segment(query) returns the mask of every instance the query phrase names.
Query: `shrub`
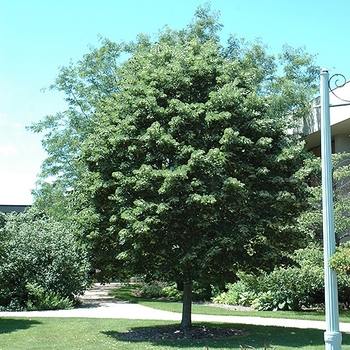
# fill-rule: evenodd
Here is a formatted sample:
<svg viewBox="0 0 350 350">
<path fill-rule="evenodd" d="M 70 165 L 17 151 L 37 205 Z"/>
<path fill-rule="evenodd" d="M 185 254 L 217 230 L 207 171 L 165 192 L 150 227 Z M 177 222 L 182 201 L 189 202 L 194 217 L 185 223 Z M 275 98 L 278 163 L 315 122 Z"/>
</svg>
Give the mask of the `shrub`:
<svg viewBox="0 0 350 350">
<path fill-rule="evenodd" d="M 171 283 L 164 287 L 163 290 L 165 297 L 170 300 L 177 301 L 182 300 L 182 293 L 178 288 L 176 283 Z"/>
<path fill-rule="evenodd" d="M 147 298 L 161 298 L 166 296 L 163 290 L 163 288 L 167 285 L 165 282 L 157 281 L 153 281 L 149 283 L 144 283 L 138 288 L 137 293 L 140 297 Z"/>
<path fill-rule="evenodd" d="M 329 261 L 330 267 L 340 274 L 344 274 L 348 276 L 350 283 L 350 242 L 348 242 L 340 244 L 336 251 L 330 259 Z"/>
<path fill-rule="evenodd" d="M 48 218 L 32 209 L 24 213 L 18 214 L 11 214 L 6 217 L 6 222 L 0 230 L 0 247 L 1 251 L 0 262 L 0 307 L 9 309 L 13 308 L 17 309 L 29 307 L 43 307 L 44 303 L 42 299 L 46 299 L 46 304 L 54 303 L 50 299 L 56 299 L 55 303 L 62 306 L 67 305 L 63 300 L 68 299 L 72 302 L 76 296 L 84 292 L 90 281 L 90 268 L 85 250 L 78 245 L 74 235 L 69 228 Z"/>
<path fill-rule="evenodd" d="M 313 304 L 317 301 L 316 297 L 321 289 L 323 292 L 323 282 L 322 269 L 312 269 L 293 267 L 275 269 L 271 274 L 265 274 L 258 283 L 260 283 L 263 292 L 260 293 L 252 304 L 252 306 L 259 310 L 299 310 L 303 307 L 307 307 Z"/>
<path fill-rule="evenodd" d="M 153 281 L 149 283 L 143 283 L 139 289 L 138 288 L 137 293 L 140 297 L 149 298 L 163 298 L 171 300 L 182 300 L 183 292 L 182 294 L 181 286 L 176 283 L 170 283 L 159 281 Z M 211 286 L 204 286 L 197 282 L 194 282 L 193 287 L 192 295 L 193 301 L 199 301 L 210 300 L 211 296 Z"/>
<path fill-rule="evenodd" d="M 339 300 L 345 307 L 349 307 L 350 301 L 350 242 L 346 242 L 341 244 L 340 245 L 329 261 L 330 267 L 336 271 L 338 276 L 338 287 L 339 291 L 338 292 Z"/>
<path fill-rule="evenodd" d="M 248 286 L 245 282 L 243 278 L 234 284 L 230 283 L 226 285 L 227 291 L 220 294 L 213 298 L 212 301 L 215 303 L 233 305 L 237 305 L 250 306 L 256 298 L 256 294 L 253 292 L 247 292 L 250 290 Z"/>
<path fill-rule="evenodd" d="M 307 307 L 323 301 L 324 282 L 323 273 L 323 254 L 320 248 L 315 246 L 302 250 L 296 251 L 293 257 L 296 266 L 284 267 L 280 267 L 269 273 L 263 272 L 257 275 L 239 273 L 240 280 L 236 283 L 227 285 L 228 291 L 213 299 L 214 302 L 252 306 L 259 310 L 299 310 L 303 307 Z"/>
<path fill-rule="evenodd" d="M 26 287 L 28 291 L 28 297 L 29 299 L 26 304 L 26 310 L 49 310 L 64 309 L 68 309 L 73 308 L 74 304 L 72 300 L 67 297 L 62 297 L 58 294 L 54 292 L 50 291 L 45 291 L 45 289 L 41 286 L 36 283 L 32 284 L 31 283 L 27 283 Z"/>
</svg>

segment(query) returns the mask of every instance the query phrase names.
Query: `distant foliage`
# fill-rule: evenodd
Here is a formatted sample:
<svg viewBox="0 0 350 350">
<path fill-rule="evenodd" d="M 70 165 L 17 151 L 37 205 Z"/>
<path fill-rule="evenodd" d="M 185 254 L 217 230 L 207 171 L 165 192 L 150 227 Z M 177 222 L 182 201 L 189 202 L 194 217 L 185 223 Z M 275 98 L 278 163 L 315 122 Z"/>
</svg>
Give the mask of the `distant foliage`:
<svg viewBox="0 0 350 350">
<path fill-rule="evenodd" d="M 336 251 L 330 259 L 330 267 L 336 271 L 337 273 L 344 274 L 348 276 L 349 279 L 350 275 L 350 242 L 348 242 L 340 244 Z"/>
<path fill-rule="evenodd" d="M 162 298 L 166 296 L 166 295 L 163 289 L 168 285 L 167 283 L 159 281 L 153 281 L 149 283 L 144 283 L 137 289 L 136 294 L 141 297 L 146 298 Z"/>
<path fill-rule="evenodd" d="M 68 309 L 73 308 L 74 304 L 73 300 L 67 297 L 63 297 L 56 293 L 52 291 L 45 291 L 45 288 L 36 283 L 32 284 L 31 283 L 27 283 L 26 287 L 28 291 L 28 300 L 26 303 L 26 310 L 47 310 L 64 309 Z"/>
<path fill-rule="evenodd" d="M 226 286 L 227 291 L 221 293 L 214 297 L 212 302 L 220 304 L 234 305 L 251 306 L 253 301 L 256 299 L 256 294 L 249 285 L 249 278 L 243 278 L 243 274 L 240 280 L 234 283 L 228 283 Z M 248 275 L 244 275 L 244 277 L 248 277 Z"/>
<path fill-rule="evenodd" d="M 350 218 L 349 214 L 350 210 L 350 153 L 342 153 L 332 155 L 333 173 L 333 189 L 334 211 L 334 220 L 337 245 L 350 237 Z M 310 193 L 309 202 L 310 206 L 309 210 L 303 212 L 298 219 L 299 223 L 299 229 L 311 237 L 313 242 L 317 241 L 322 243 L 322 188 L 321 161 L 321 157 L 310 157 L 305 163 L 299 174 L 303 177 L 308 177 L 310 185 L 309 189 Z"/>
<path fill-rule="evenodd" d="M 175 301 L 180 301 L 183 297 L 183 293 L 179 287 L 176 283 L 157 281 L 153 281 L 149 283 L 144 283 L 138 288 L 136 293 L 141 297 L 146 298 L 158 298 L 162 299 L 162 298 Z M 193 286 L 192 296 L 194 301 L 199 301 L 210 300 L 211 296 L 211 286 L 205 286 L 200 284 L 196 282 Z"/>
<path fill-rule="evenodd" d="M 306 249 L 298 250 L 293 258 L 297 266 L 283 267 L 279 267 L 270 273 L 262 273 L 258 275 L 246 274 L 240 274 L 240 279 L 237 283 L 227 285 L 227 291 L 219 295 L 212 300 L 216 303 L 251 306 L 258 310 L 299 310 L 305 307 L 309 307 L 322 304 L 324 301 L 324 284 L 323 253 L 322 249 L 315 246 L 311 246 Z M 340 276 L 339 281 L 339 301 L 345 304 L 349 304 L 350 288 L 350 281 Z M 344 260 L 350 261 L 348 255 L 350 244 L 346 247 L 340 248 L 331 261 L 331 266 L 338 266 L 342 268 Z"/>
<path fill-rule="evenodd" d="M 71 307 L 76 296 L 84 292 L 89 283 L 89 273 L 90 269 L 85 250 L 78 246 L 75 238 L 70 229 L 38 212 L 32 210 L 25 213 L 6 215 L 2 229 L 0 227 L 0 278 L 1 282 L 0 289 L 0 308 L 5 309 L 51 309 Z"/>
<path fill-rule="evenodd" d="M 329 262 L 331 268 L 337 272 L 338 282 L 338 286 L 346 286 L 346 288 L 339 288 L 339 298 L 340 302 L 342 302 L 344 306 L 349 307 L 350 303 L 350 241 L 340 244 L 336 251 L 330 259 Z"/>
</svg>

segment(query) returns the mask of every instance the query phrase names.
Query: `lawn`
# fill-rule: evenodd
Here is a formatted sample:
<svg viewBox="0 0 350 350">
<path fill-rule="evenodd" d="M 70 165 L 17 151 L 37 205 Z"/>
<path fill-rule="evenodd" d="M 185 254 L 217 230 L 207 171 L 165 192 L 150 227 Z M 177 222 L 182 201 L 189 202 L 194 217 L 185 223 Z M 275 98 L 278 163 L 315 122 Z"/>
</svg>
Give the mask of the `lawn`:
<svg viewBox="0 0 350 350">
<path fill-rule="evenodd" d="M 75 350 L 110 349 L 137 350 L 148 349 L 167 350 L 182 349 L 186 350 L 203 349 L 240 349 L 240 346 L 253 346 L 259 349 L 263 349 L 265 344 L 278 350 L 288 350 L 296 348 L 310 350 L 324 350 L 323 331 L 311 329 L 307 330 L 278 327 L 254 326 L 237 324 L 231 325 L 205 324 L 209 326 L 232 327 L 238 330 L 245 330 L 249 335 L 228 339 L 203 340 L 159 341 L 126 341 L 118 339 L 118 334 L 127 330 L 142 327 L 154 327 L 171 324 L 174 322 L 103 319 L 53 318 L 35 318 L 31 319 L 9 318 L 1 318 L 0 323 L 0 350 Z M 350 335 L 343 333 L 343 350 L 350 350 Z"/>
<path fill-rule="evenodd" d="M 120 338 L 121 333 L 140 328 L 156 328 L 160 326 L 175 324 L 171 321 L 132 320 L 116 319 L 68 318 L 21 318 L 8 317 L 0 319 L 0 350 L 88 350 L 111 349 L 140 350 L 144 349 L 169 350 L 182 349 L 187 350 L 214 349 L 218 350 L 233 349 L 264 349 L 265 345 L 267 349 L 287 350 L 294 349 L 319 350 L 324 349 L 324 331 L 311 329 L 301 329 L 278 327 L 235 324 L 200 323 L 209 327 L 232 328 L 239 331 L 244 331 L 245 335 L 225 339 L 161 341 L 127 341 Z M 283 318 L 293 318 L 319 320 L 324 320 L 323 312 L 257 312 L 235 311 L 204 305 L 194 304 L 193 313 L 224 315 L 236 315 Z M 164 310 L 181 312 L 181 303 L 137 298 L 132 293 L 133 286 L 127 285 L 110 292 L 117 298 Z M 343 334 L 342 350 L 350 350 L 350 334 Z M 342 322 L 350 322 L 349 313 L 343 313 L 340 318 Z"/>
<path fill-rule="evenodd" d="M 192 309 L 193 314 L 219 315 L 226 316 L 247 316 L 273 318 L 300 319 L 305 320 L 310 320 L 325 321 L 325 315 L 323 310 L 312 310 L 296 312 L 292 311 L 237 311 L 226 309 L 221 307 L 209 306 L 205 304 L 198 304 L 194 303 Z M 146 299 L 134 296 L 132 292 L 136 289 L 135 285 L 126 285 L 128 284 L 110 291 L 109 295 L 113 296 L 118 299 L 140 304 L 146 306 L 161 310 L 182 313 L 182 302 L 172 302 L 161 300 Z M 339 322 L 350 322 L 350 310 L 340 311 Z"/>
</svg>

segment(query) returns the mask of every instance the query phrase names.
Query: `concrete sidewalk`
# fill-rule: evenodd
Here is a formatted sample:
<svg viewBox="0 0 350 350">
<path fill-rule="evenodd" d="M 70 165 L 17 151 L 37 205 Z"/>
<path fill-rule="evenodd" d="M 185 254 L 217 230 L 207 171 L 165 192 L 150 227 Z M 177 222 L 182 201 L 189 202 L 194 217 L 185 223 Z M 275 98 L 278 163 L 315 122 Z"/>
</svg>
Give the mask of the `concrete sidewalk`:
<svg viewBox="0 0 350 350">
<path fill-rule="evenodd" d="M 135 319 L 144 320 L 156 320 L 181 321 L 181 314 L 177 313 L 159 310 L 144 306 L 121 301 L 109 296 L 107 292 L 111 289 L 116 288 L 115 284 L 103 286 L 96 284 L 93 288 L 87 291 L 82 298 L 82 306 L 78 308 L 67 310 L 41 311 L 11 312 L 0 312 L 0 317 L 28 317 L 32 318 L 39 317 L 66 317 L 89 318 Z M 316 329 L 325 330 L 326 324 L 322 321 L 299 320 L 291 319 L 281 319 L 257 317 L 228 316 L 206 315 L 192 314 L 192 320 L 195 322 L 210 322 L 240 324 L 260 325 L 307 329 Z M 350 333 L 350 323 L 340 323 L 340 331 L 344 333 Z"/>
</svg>

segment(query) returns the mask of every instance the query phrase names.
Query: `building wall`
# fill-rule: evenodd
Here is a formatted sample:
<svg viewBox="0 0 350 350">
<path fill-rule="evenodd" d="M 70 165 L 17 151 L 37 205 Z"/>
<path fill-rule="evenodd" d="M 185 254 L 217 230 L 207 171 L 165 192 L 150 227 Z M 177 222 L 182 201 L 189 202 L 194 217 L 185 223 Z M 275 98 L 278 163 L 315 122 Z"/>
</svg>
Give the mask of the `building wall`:
<svg viewBox="0 0 350 350">
<path fill-rule="evenodd" d="M 331 91 L 329 96 L 330 102 L 330 119 L 332 143 L 332 153 L 339 153 L 346 152 L 350 153 L 350 105 L 337 106 L 347 103 L 342 100 L 350 100 L 350 82 L 347 82 L 344 86 L 334 90 L 334 93 L 341 98 L 337 98 Z M 321 132 L 320 134 L 321 123 L 320 97 L 316 97 L 311 104 L 311 112 L 309 117 L 305 119 L 302 128 L 302 133 L 306 141 L 306 148 L 317 156 L 321 156 Z M 336 185 L 341 192 L 341 195 L 345 198 L 349 197 L 350 184 L 346 178 L 341 182 L 337 182 Z M 350 240 L 350 231 L 342 232 L 342 238 L 338 237 L 343 242 Z M 343 161 L 342 165 L 347 165 L 350 161 L 350 159 L 344 163 Z M 348 215 L 345 212 L 344 215 Z"/>
<path fill-rule="evenodd" d="M 340 99 L 330 92 L 330 114 L 331 132 L 333 144 L 333 152 L 339 153 L 340 152 L 350 152 L 350 105 L 344 106 L 336 106 L 346 103 L 342 100 L 350 100 L 350 82 L 347 82 L 344 86 L 333 90 L 333 91 Z M 317 153 L 321 143 L 321 133 L 320 135 L 321 123 L 320 97 L 316 97 L 311 104 L 311 112 L 308 118 L 305 119 L 301 129 L 306 141 L 307 150 L 316 151 L 315 154 L 319 155 Z"/>
<path fill-rule="evenodd" d="M 22 212 L 30 205 L 0 205 L 0 212 L 8 213 L 15 212 Z"/>
</svg>

